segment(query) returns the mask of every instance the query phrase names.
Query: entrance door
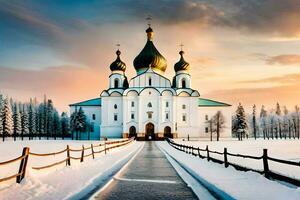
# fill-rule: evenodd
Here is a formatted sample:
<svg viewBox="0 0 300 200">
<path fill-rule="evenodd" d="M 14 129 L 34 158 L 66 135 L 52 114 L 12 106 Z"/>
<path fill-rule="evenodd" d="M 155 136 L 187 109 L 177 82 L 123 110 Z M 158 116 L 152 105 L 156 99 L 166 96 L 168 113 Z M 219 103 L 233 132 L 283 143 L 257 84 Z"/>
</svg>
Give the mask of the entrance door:
<svg viewBox="0 0 300 200">
<path fill-rule="evenodd" d="M 171 127 L 167 126 L 164 128 L 164 137 L 170 138 L 174 138 L 172 136 L 171 130 Z"/>
<path fill-rule="evenodd" d="M 136 133 L 136 128 L 133 126 L 132 125 L 129 129 L 129 138 L 134 137 L 136 138 L 137 134 Z"/>
<path fill-rule="evenodd" d="M 155 138 L 154 128 L 154 124 L 150 123 L 148 123 L 145 128 L 146 132 L 145 137 L 146 140 L 154 140 Z"/>
</svg>

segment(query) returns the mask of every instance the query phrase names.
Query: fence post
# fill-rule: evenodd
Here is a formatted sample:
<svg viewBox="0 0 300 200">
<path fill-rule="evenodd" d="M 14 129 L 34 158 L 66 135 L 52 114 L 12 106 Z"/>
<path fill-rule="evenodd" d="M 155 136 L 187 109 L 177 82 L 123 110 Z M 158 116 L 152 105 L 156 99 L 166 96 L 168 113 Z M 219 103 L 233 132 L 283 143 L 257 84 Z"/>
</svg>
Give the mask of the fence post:
<svg viewBox="0 0 300 200">
<path fill-rule="evenodd" d="M 266 178 L 269 178 L 269 173 L 268 158 L 267 149 L 263 149 L 263 160 L 264 174 Z"/>
<path fill-rule="evenodd" d="M 83 162 L 84 158 L 84 145 L 82 145 L 82 150 L 80 162 Z"/>
<path fill-rule="evenodd" d="M 224 163 L 226 169 L 228 166 L 229 166 L 227 156 L 227 148 L 224 148 Z"/>
<path fill-rule="evenodd" d="M 22 156 L 24 156 L 24 159 L 23 157 L 20 163 L 19 170 L 19 174 L 16 178 L 16 182 L 19 183 L 21 183 L 22 180 L 25 176 L 27 164 L 29 153 L 29 147 L 24 147 L 22 152 Z"/>
<path fill-rule="evenodd" d="M 200 149 L 198 146 L 198 155 L 201 159 Z"/>
<path fill-rule="evenodd" d="M 206 145 L 207 156 L 207 160 L 210 161 L 209 152 L 208 145 Z"/>
<path fill-rule="evenodd" d="M 106 140 L 104 143 L 104 151 L 106 155 Z"/>
<path fill-rule="evenodd" d="M 67 158 L 66 165 L 69 166 L 71 165 L 70 158 L 70 149 L 68 144 L 67 146 Z"/>
<path fill-rule="evenodd" d="M 93 160 L 94 158 L 94 153 L 93 144 L 91 144 L 91 148 L 92 154 Z"/>
</svg>

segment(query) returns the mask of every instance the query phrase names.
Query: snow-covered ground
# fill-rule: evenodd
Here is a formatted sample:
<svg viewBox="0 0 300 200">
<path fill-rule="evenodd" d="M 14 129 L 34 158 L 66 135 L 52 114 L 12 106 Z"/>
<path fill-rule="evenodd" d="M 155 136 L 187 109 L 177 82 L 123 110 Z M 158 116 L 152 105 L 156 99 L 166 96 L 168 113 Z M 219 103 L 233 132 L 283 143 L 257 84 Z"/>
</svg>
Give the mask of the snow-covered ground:
<svg viewBox="0 0 300 200">
<path fill-rule="evenodd" d="M 101 153 L 96 155 L 94 160 L 90 157 L 86 158 L 82 164 L 79 161 L 71 160 L 71 166 L 66 167 L 65 163 L 53 168 L 37 171 L 31 168 L 33 167 L 42 166 L 62 160 L 66 157 L 65 152 L 61 155 L 42 157 L 38 157 L 30 156 L 28 162 L 26 177 L 21 184 L 16 184 L 14 178 L 10 181 L 0 183 L 0 199 L 64 199 L 73 195 L 82 190 L 88 191 L 87 187 L 89 184 L 101 181 L 101 177 L 107 176 L 111 171 L 115 167 L 131 157 L 143 144 L 143 143 L 134 142 L 126 146 L 110 150 L 108 154 Z M 96 144 L 102 143 L 102 141 L 87 141 L 57 140 L 55 141 L 52 140 L 48 141 L 12 141 L 0 143 L 0 162 L 6 161 L 21 155 L 22 149 L 25 146 L 30 147 L 30 151 L 36 153 L 46 153 L 59 151 L 65 149 L 67 144 L 74 149 L 78 149 L 83 146 L 90 146 L 91 143 Z M 17 173 L 19 162 L 18 162 L 4 166 L 0 166 L 0 178 L 6 177 Z M 80 156 L 80 152 L 71 152 L 71 156 L 78 157 Z M 94 150 L 96 151 L 100 150 L 100 146 Z M 86 155 L 90 152 L 86 151 Z"/>
<path fill-rule="evenodd" d="M 256 156 L 262 156 L 263 153 L 263 149 L 268 149 L 268 156 L 275 158 L 286 160 L 295 161 L 300 162 L 300 140 L 289 139 L 285 140 L 266 140 L 260 139 L 256 140 L 252 139 L 242 141 L 238 141 L 235 139 L 221 139 L 221 141 L 213 141 L 211 142 L 207 140 L 191 141 L 184 141 L 181 139 L 175 139 L 174 142 L 184 144 L 191 146 L 203 148 L 204 150 L 208 144 L 210 150 L 222 152 L 224 151 L 224 147 L 226 147 L 228 152 L 236 154 L 242 154 Z M 300 179 L 300 166 L 293 166 L 270 161 L 269 162 L 270 170 L 291 177 L 295 177 L 296 179 Z M 263 164 L 262 160 L 255 160 L 251 159 L 228 156 L 228 161 L 234 163 L 255 169 L 263 170 Z M 222 160 L 224 159 L 222 155 L 215 154 L 211 153 L 210 156 Z M 205 152 L 202 153 L 205 154 Z"/>
<path fill-rule="evenodd" d="M 281 199 L 290 200 L 296 200 L 300 199 L 300 188 L 292 188 L 279 183 L 275 181 L 271 181 L 267 179 L 259 174 L 254 172 L 246 172 L 238 171 L 231 167 L 226 168 L 222 165 L 211 162 L 207 162 L 207 160 L 196 157 L 177 150 L 172 147 L 166 142 L 157 142 L 158 146 L 167 154 L 169 155 L 179 163 L 197 178 L 204 185 L 212 191 L 219 193 L 222 196 L 228 199 L 232 199 L 230 197 L 234 199 L 245 199 L 243 200 L 252 199 L 262 199 L 283 200 Z"/>
</svg>

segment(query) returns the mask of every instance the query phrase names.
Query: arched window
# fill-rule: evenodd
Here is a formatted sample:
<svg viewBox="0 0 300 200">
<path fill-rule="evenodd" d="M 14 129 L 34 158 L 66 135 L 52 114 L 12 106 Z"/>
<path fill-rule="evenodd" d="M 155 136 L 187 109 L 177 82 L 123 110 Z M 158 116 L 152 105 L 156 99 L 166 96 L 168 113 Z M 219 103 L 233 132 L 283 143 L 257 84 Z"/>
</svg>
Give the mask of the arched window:
<svg viewBox="0 0 300 200">
<path fill-rule="evenodd" d="M 114 81 L 114 88 L 119 88 L 119 81 L 120 80 L 116 79 Z"/>
<path fill-rule="evenodd" d="M 151 76 L 148 80 L 148 85 L 151 86 L 152 85 L 152 81 Z"/>
<path fill-rule="evenodd" d="M 114 107 L 114 109 L 117 109 L 117 104 L 115 104 Z"/>
<path fill-rule="evenodd" d="M 153 107 L 152 106 L 151 102 L 149 102 L 148 105 L 149 108 Z"/>
<path fill-rule="evenodd" d="M 186 88 L 186 80 L 184 79 L 182 79 L 182 88 Z"/>
<path fill-rule="evenodd" d="M 182 106 L 182 109 L 186 109 L 186 105 L 184 103 Z"/>
</svg>

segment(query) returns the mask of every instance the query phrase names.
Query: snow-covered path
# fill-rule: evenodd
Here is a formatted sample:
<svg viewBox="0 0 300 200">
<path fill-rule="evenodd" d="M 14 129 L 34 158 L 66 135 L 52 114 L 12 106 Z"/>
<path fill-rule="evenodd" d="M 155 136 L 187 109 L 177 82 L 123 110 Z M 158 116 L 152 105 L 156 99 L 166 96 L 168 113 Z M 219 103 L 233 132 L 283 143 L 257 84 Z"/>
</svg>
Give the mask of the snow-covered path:
<svg viewBox="0 0 300 200">
<path fill-rule="evenodd" d="M 10 184 L 0 190 L 0 200 L 13 200 L 17 199 L 20 200 L 25 199 L 29 200 L 40 199 L 47 200 L 67 199 L 78 193 L 87 193 L 94 188 L 90 187 L 103 181 L 106 181 L 107 177 L 106 177 L 116 166 L 124 164 L 124 160 L 129 159 L 138 149 L 142 147 L 143 143 L 134 142 L 121 148 L 112 149 L 108 154 L 100 154 L 93 160 L 89 160 L 89 161 L 67 167 L 60 168 L 56 170 L 52 170 L 45 173 L 42 172 L 38 173 L 29 173 L 21 184 Z"/>
<path fill-rule="evenodd" d="M 290 200 L 296 200 L 300 199 L 300 188 L 294 189 L 283 185 L 277 182 L 268 180 L 259 174 L 254 172 L 244 172 L 238 171 L 231 167 L 226 168 L 222 165 L 210 162 L 191 155 L 192 154 L 187 154 L 177 150 L 172 147 L 166 142 L 157 142 L 160 148 L 167 152 L 171 156 L 178 162 L 197 177 L 206 187 L 217 192 L 223 191 L 227 194 L 236 199 L 262 199 L 283 200 L 281 199 Z"/>
</svg>

